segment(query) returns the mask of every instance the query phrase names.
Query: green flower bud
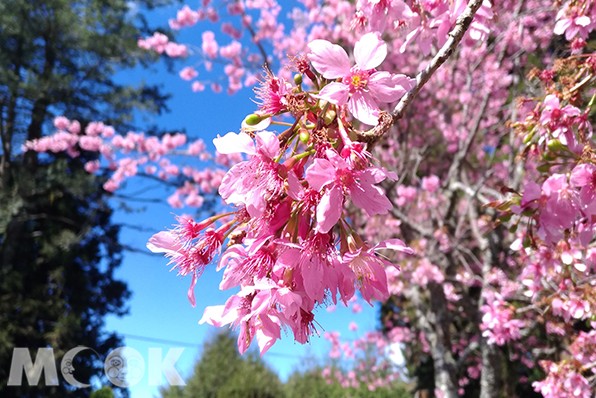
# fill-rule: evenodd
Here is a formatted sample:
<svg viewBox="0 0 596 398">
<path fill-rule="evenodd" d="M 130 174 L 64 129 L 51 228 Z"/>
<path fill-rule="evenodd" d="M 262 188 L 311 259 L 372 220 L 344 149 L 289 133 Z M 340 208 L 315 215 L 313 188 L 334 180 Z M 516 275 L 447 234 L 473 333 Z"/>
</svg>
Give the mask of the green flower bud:
<svg viewBox="0 0 596 398">
<path fill-rule="evenodd" d="M 262 121 L 263 119 L 260 115 L 254 114 L 250 114 L 245 117 L 245 123 L 250 126 L 252 126 L 256 125 Z"/>
<path fill-rule="evenodd" d="M 557 139 L 552 139 L 547 142 L 547 148 L 551 151 L 558 151 L 564 149 L 564 145 Z"/>
<path fill-rule="evenodd" d="M 307 145 L 310 138 L 310 135 L 308 131 L 304 130 L 300 132 L 299 137 L 300 142 L 301 142 L 306 145 L 306 143 Z"/>
<path fill-rule="evenodd" d="M 300 85 L 302 84 L 303 80 L 302 74 L 295 74 L 293 78 L 294 79 L 294 83 L 299 86 Z"/>
<path fill-rule="evenodd" d="M 535 130 L 532 130 L 531 132 L 526 135 L 523 139 L 523 143 L 526 144 L 530 143 L 535 134 Z"/>
</svg>

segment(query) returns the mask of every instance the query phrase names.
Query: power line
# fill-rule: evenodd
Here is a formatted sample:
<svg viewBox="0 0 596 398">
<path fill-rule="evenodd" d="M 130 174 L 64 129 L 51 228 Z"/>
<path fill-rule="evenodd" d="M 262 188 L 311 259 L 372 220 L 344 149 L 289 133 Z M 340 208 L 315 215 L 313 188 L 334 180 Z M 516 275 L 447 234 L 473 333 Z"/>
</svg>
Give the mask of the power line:
<svg viewBox="0 0 596 398">
<path fill-rule="evenodd" d="M 138 340 L 151 342 L 170 345 L 175 346 L 185 346 L 195 348 L 199 346 L 199 344 L 195 343 L 186 342 L 166 339 L 156 338 L 155 337 L 143 336 L 125 333 L 118 333 L 127 338 Z M 279 353 L 268 351 L 264 356 L 272 356 L 288 358 L 296 358 L 296 355 L 289 354 L 285 353 Z"/>
<path fill-rule="evenodd" d="M 173 345 L 193 347 L 197 347 L 199 344 L 186 342 L 164 339 L 145 336 L 136 335 L 124 333 L 118 333 L 125 337 L 137 340 L 160 343 L 169 345 Z"/>
</svg>

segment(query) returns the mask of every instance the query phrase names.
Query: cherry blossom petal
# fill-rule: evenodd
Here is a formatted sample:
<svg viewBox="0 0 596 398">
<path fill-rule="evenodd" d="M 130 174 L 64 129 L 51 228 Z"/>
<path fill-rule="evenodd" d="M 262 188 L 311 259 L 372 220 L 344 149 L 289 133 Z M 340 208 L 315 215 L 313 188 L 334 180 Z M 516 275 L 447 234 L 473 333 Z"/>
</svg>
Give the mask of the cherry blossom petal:
<svg viewBox="0 0 596 398">
<path fill-rule="evenodd" d="M 267 131 L 263 131 L 256 134 L 256 138 L 257 148 L 258 152 L 264 154 L 270 159 L 272 159 L 278 155 L 280 146 L 279 144 L 279 140 L 275 134 L 271 132 Z"/>
<path fill-rule="evenodd" d="M 360 175 L 360 182 L 350 186 L 349 189 L 353 203 L 364 210 L 370 215 L 381 214 L 385 214 L 393 207 L 391 203 L 384 193 L 382 189 L 374 185 L 375 178 L 374 175 L 367 170 Z"/>
<path fill-rule="evenodd" d="M 368 86 L 373 97 L 381 102 L 393 102 L 398 100 L 409 90 L 414 86 L 415 80 L 408 77 L 402 74 L 398 75 L 393 75 L 388 72 L 383 71 L 381 72 L 376 72 L 371 75 L 369 79 Z"/>
<path fill-rule="evenodd" d="M 378 124 L 378 120 L 379 110 L 378 106 L 369 93 L 363 92 L 355 92 L 348 102 L 348 109 L 355 118 L 366 124 L 373 126 Z"/>
<path fill-rule="evenodd" d="M 256 330 L 255 336 L 259 347 L 260 354 L 263 355 L 270 349 L 277 340 L 281 338 L 280 331 L 280 326 L 274 322 L 267 316 L 260 317 L 262 327 Z"/>
<path fill-rule="evenodd" d="M 242 132 L 238 134 L 233 132 L 230 132 L 222 137 L 218 136 L 213 141 L 217 151 L 222 154 L 247 153 L 245 154 L 253 155 L 256 153 L 255 146 L 253 141 L 248 134 Z"/>
<path fill-rule="evenodd" d="M 245 199 L 246 209 L 250 216 L 254 218 L 259 217 L 263 214 L 266 209 L 267 205 L 267 200 L 262 190 L 253 189 L 248 191 Z"/>
<path fill-rule="evenodd" d="M 323 195 L 317 207 L 316 217 L 317 221 L 317 230 L 322 233 L 326 233 L 330 231 L 333 226 L 337 223 L 341 216 L 343 204 L 343 196 L 340 187 L 334 186 Z"/>
<path fill-rule="evenodd" d="M 333 104 L 341 106 L 347 102 L 349 95 L 349 87 L 342 83 L 336 82 L 332 82 L 324 87 L 319 93 L 317 97 L 325 100 Z"/>
<path fill-rule="evenodd" d="M 335 79 L 343 76 L 349 73 L 350 69 L 350 61 L 348 55 L 342 47 L 325 40 L 313 40 L 307 45 L 311 51 L 308 55 L 308 57 L 315 69 L 327 79 Z"/>
<path fill-rule="evenodd" d="M 572 170 L 570 178 L 570 182 L 573 186 L 578 187 L 582 187 L 591 183 L 595 181 L 596 169 L 593 165 L 589 164 L 580 164 Z"/>
<path fill-rule="evenodd" d="M 335 168 L 329 160 L 321 158 L 314 159 L 314 163 L 306 169 L 305 177 L 311 188 L 317 191 L 319 191 L 325 186 L 333 181 L 335 177 Z"/>
<path fill-rule="evenodd" d="M 237 311 L 228 311 L 224 315 L 225 309 L 225 305 L 218 305 L 214 306 L 209 306 L 205 308 L 202 318 L 200 319 L 198 323 L 201 324 L 207 323 L 214 326 L 219 327 L 230 323 L 234 321 L 238 316 Z"/>
<path fill-rule="evenodd" d="M 164 253 L 168 255 L 175 256 L 179 256 L 179 250 L 182 247 L 175 234 L 168 231 L 162 231 L 153 235 L 147 242 L 146 247 L 151 251 L 155 253 Z"/>
<path fill-rule="evenodd" d="M 421 28 L 417 27 L 409 33 L 408 33 L 404 42 L 400 48 L 400 50 L 399 48 L 400 53 L 404 53 L 406 50 L 409 44 L 415 40 L 418 36 L 420 34 Z"/>
<path fill-rule="evenodd" d="M 287 176 L 287 193 L 289 197 L 295 200 L 299 200 L 302 198 L 304 189 L 300 183 L 300 181 L 297 176 L 293 170 L 289 170 Z"/>
<path fill-rule="evenodd" d="M 390 249 L 409 254 L 414 254 L 414 251 L 403 242 L 399 239 L 389 239 L 379 243 L 372 248 L 375 249 Z"/>
<path fill-rule="evenodd" d="M 586 27 L 590 25 L 591 23 L 591 21 L 589 17 L 585 15 L 583 16 L 582 16 L 575 18 L 574 23 L 579 26 Z"/>
<path fill-rule="evenodd" d="M 302 256 L 300 263 L 300 269 L 303 280 L 304 290 L 307 296 L 313 300 L 319 300 L 323 298 L 324 294 L 324 278 L 321 276 L 324 274 L 323 269 L 323 265 L 316 257 Z"/>
<path fill-rule="evenodd" d="M 564 34 L 571 24 L 571 20 L 569 19 L 564 19 L 557 21 L 554 28 L 553 33 L 557 35 L 561 35 Z"/>
<path fill-rule="evenodd" d="M 197 280 L 197 276 L 196 272 L 193 272 L 192 275 L 191 284 L 188 290 L 187 295 L 189 301 L 192 307 L 196 307 L 196 302 L 194 290 L 196 285 Z"/>
<path fill-rule="evenodd" d="M 362 70 L 371 70 L 379 66 L 383 62 L 387 55 L 387 45 L 384 41 L 380 39 L 378 34 L 374 32 L 371 32 L 364 35 L 355 43 L 354 50 L 354 56 L 357 66 Z"/>
<path fill-rule="evenodd" d="M 244 204 L 246 200 L 246 194 L 243 183 L 247 175 L 254 175 L 254 171 L 250 166 L 249 162 L 240 162 L 232 167 L 224 176 L 220 185 L 218 191 L 224 201 L 228 204 Z"/>
</svg>

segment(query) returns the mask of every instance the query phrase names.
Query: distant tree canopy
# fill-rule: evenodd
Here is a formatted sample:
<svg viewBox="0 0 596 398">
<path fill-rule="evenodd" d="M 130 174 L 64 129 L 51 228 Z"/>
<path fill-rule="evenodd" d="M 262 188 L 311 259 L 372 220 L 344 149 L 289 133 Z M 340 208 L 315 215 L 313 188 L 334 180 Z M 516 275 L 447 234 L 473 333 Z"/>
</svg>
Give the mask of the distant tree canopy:
<svg viewBox="0 0 596 398">
<path fill-rule="evenodd" d="M 369 390 L 368 386 L 363 384 L 358 387 L 345 387 L 336 381 L 330 381 L 324 378 L 322 374 L 322 368 L 316 367 L 302 371 L 293 373 L 284 385 L 285 394 L 284 398 L 299 398 L 303 397 L 316 398 L 365 398 L 369 397 L 382 398 L 407 398 L 412 396 L 408 388 L 404 383 L 398 382 L 386 387 Z"/>
<path fill-rule="evenodd" d="M 271 371 L 257 354 L 250 352 L 241 357 L 236 346 L 236 337 L 227 331 L 216 335 L 204 345 L 202 354 L 194 369 L 194 373 L 185 387 L 169 387 L 161 390 L 161 398 L 272 398 L 283 397 L 283 386 L 275 373 Z"/>
<path fill-rule="evenodd" d="M 15 150 L 15 145 L 25 140 L 39 138 L 52 117 L 63 114 L 82 122 L 96 120 L 118 125 L 132 120 L 133 111 L 138 110 L 157 112 L 164 110 L 166 97 L 154 86 L 133 87 L 114 80 L 115 73 L 123 68 L 130 68 L 149 61 L 147 53 L 137 47 L 136 41 L 144 32 L 145 22 L 141 15 L 135 13 L 135 7 L 151 8 L 168 1 L 164 0 L 141 0 L 137 1 L 113 0 L 85 0 L 81 1 L 53 0 L 34 2 L 23 0 L 5 0 L 0 3 L 0 103 L 2 151 L 2 163 L 5 168 Z"/>
<path fill-rule="evenodd" d="M 160 112 L 165 109 L 165 97 L 157 87 L 144 86 L 136 87 L 114 80 L 116 71 L 150 61 L 135 43 L 144 33 L 146 24 L 135 11 L 135 6 L 150 8 L 166 2 L 159 0 L 127 1 L 123 0 L 81 1 L 51 0 L 40 2 L 24 0 L 0 1 L 0 359 L 0 397 L 87 397 L 91 389 L 73 389 L 63 382 L 57 387 L 29 387 L 25 378 L 23 387 L 6 387 L 13 347 L 29 347 L 33 358 L 39 347 L 52 347 L 58 361 L 67 350 L 79 345 L 91 347 L 102 355 L 120 343 L 118 336 L 103 332 L 105 314 L 126 314 L 126 300 L 130 294 L 125 283 L 114 278 L 114 271 L 120 265 L 122 248 L 118 241 L 119 228 L 111 222 L 112 211 L 106 202 L 107 196 L 101 187 L 103 180 L 85 172 L 82 165 L 92 156 L 86 153 L 74 160 L 59 156 L 40 156 L 34 152 L 18 155 L 22 142 L 51 133 L 53 117 L 64 114 L 81 121 L 83 130 L 90 120 L 102 120 L 117 127 L 131 127 L 133 111 L 138 110 Z M 77 379 L 86 382 L 93 376 L 101 377 L 103 369 L 97 358 L 88 358 L 75 365 Z"/>
<path fill-rule="evenodd" d="M 406 398 L 411 396 L 405 384 L 397 383 L 392 386 L 371 391 L 364 384 L 358 388 L 344 388 L 337 382 L 330 382 L 322 376 L 322 368 L 314 364 L 292 374 L 286 383 L 282 384 L 277 375 L 270 370 L 259 356 L 253 352 L 249 352 L 243 356 L 239 356 L 236 344 L 236 338 L 230 331 L 224 331 L 217 334 L 205 344 L 202 355 L 195 366 L 193 374 L 188 381 L 185 387 L 172 386 L 161 389 L 161 398 L 267 398 L 271 397 L 280 398 L 364 398 L 368 397 L 391 398 Z"/>
</svg>

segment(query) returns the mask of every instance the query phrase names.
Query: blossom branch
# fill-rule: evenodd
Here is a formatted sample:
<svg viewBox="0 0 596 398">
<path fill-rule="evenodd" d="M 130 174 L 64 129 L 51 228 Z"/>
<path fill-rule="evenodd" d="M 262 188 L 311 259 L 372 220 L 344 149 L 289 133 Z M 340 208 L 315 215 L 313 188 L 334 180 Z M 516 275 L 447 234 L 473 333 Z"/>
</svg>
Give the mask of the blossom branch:
<svg viewBox="0 0 596 398">
<path fill-rule="evenodd" d="M 436 71 L 453 53 L 471 24 L 476 13 L 482 4 L 484 0 L 471 0 L 465 10 L 458 18 L 455 26 L 449 34 L 449 37 L 445 43 L 424 70 L 418 73 L 415 86 L 404 95 L 394 109 L 392 113 L 394 120 L 400 119 L 409 105 L 424 85 Z"/>
<path fill-rule="evenodd" d="M 485 93 L 485 94 L 476 116 L 473 126 L 465 142 L 456 154 L 447 174 L 445 181 L 446 186 L 451 186 L 471 148 L 474 141 L 480 130 L 480 125 L 483 119 L 489 103 L 491 92 L 489 91 Z M 507 52 L 507 46 L 503 46 L 498 56 L 497 63 L 500 68 Z M 523 0 L 519 1 L 515 10 L 513 18 L 517 18 L 521 11 Z M 451 188 L 451 197 L 454 198 L 454 189 Z"/>
<path fill-rule="evenodd" d="M 261 42 L 257 37 L 257 34 L 251 23 L 248 18 L 248 16 L 244 10 L 242 16 L 243 23 L 250 35 L 254 44 L 256 45 L 263 59 L 263 65 L 262 65 L 265 70 L 269 70 L 270 69 L 269 65 L 268 56 L 266 51 Z"/>
<path fill-rule="evenodd" d="M 453 53 L 462 39 L 472 22 L 477 11 L 481 6 L 484 0 L 471 0 L 464 11 L 458 18 L 454 27 L 451 31 L 447 40 L 428 65 L 416 75 L 414 87 L 405 94 L 390 114 L 392 118 L 391 123 L 387 123 L 387 118 L 383 113 L 378 125 L 367 131 L 358 133 L 359 139 L 365 142 L 374 142 L 389 130 L 392 125 L 403 116 L 408 107 L 418 93 L 436 71 Z"/>
</svg>

